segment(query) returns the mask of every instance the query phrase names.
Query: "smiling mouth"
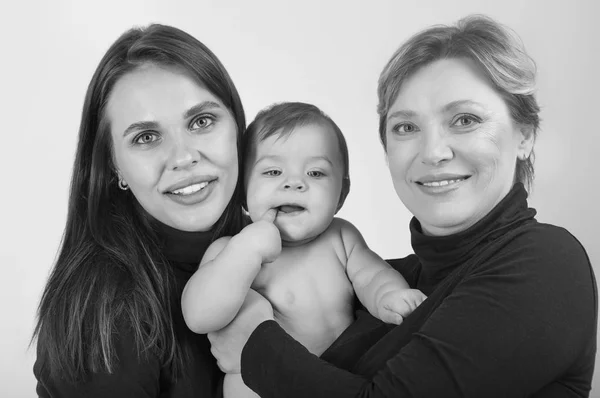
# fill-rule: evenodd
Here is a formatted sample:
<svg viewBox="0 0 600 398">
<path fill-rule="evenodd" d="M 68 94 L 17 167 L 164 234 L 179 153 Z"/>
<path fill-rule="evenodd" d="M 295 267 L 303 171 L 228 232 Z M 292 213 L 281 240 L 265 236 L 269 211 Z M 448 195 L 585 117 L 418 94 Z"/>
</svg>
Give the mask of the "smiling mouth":
<svg viewBox="0 0 600 398">
<path fill-rule="evenodd" d="M 415 182 L 419 185 L 427 187 L 442 187 L 450 185 L 467 180 L 471 176 L 463 176 L 465 177 L 461 177 L 452 179 L 448 179 L 433 181 L 425 181 L 427 182 L 415 181 Z"/>
<path fill-rule="evenodd" d="M 203 189 L 207 186 L 208 186 L 211 181 L 204 181 L 204 182 L 193 184 L 173 191 L 169 191 L 165 193 L 181 196 L 185 196 L 193 194 Z"/>
</svg>

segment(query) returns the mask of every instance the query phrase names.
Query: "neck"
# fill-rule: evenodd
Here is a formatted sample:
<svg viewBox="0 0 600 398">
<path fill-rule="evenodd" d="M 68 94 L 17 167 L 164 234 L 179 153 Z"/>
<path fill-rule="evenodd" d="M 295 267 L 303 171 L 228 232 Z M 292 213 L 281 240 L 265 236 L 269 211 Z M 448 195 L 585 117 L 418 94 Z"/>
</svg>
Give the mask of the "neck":
<svg viewBox="0 0 600 398">
<path fill-rule="evenodd" d="M 316 235 L 316 236 L 300 240 L 290 240 L 282 239 L 282 247 L 297 247 L 305 245 L 317 239 L 320 235 Z"/>
<path fill-rule="evenodd" d="M 163 246 L 163 252 L 168 260 L 183 263 L 192 263 L 197 265 L 202 258 L 206 249 L 212 241 L 212 231 L 208 231 L 188 232 L 180 230 L 159 222 L 155 220 L 153 227 L 157 233 L 160 240 Z"/>
</svg>

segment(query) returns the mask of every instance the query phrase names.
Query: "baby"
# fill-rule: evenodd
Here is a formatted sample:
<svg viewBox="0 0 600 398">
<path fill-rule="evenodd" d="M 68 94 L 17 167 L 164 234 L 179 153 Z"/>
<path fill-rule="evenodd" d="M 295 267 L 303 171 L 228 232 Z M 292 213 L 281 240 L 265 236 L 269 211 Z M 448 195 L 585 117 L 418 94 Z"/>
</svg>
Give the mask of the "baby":
<svg viewBox="0 0 600 398">
<path fill-rule="evenodd" d="M 220 238 L 209 247 L 197 271 L 188 282 L 182 296 L 183 313 L 188 327 L 196 333 L 207 333 L 221 329 L 234 319 L 250 288 L 265 296 L 273 306 L 275 319 L 286 331 L 315 355 L 321 355 L 354 320 L 354 300 L 355 294 L 370 313 L 385 322 L 398 324 L 426 298 L 420 291 L 410 289 L 404 278 L 368 248 L 359 231 L 349 222 L 334 216 L 343 204 L 350 187 L 347 145 L 341 131 L 333 121 L 313 105 L 301 103 L 282 103 L 261 111 L 250 125 L 244 137 L 245 159 L 245 184 L 248 212 L 253 222 L 235 236 Z M 227 374 L 224 383 L 224 398 L 257 397 L 242 381 L 240 374 Z"/>
</svg>

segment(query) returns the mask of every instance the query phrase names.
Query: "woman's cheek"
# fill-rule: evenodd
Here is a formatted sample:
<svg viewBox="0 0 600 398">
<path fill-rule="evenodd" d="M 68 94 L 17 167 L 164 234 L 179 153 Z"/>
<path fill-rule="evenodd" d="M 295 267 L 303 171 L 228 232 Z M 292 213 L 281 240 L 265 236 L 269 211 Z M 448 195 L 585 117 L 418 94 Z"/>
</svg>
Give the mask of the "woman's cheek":
<svg viewBox="0 0 600 398">
<path fill-rule="evenodd" d="M 149 156 L 145 153 L 125 153 L 121 154 L 121 159 L 117 162 L 119 166 L 117 166 L 121 175 L 130 187 L 134 194 L 151 190 L 157 186 L 162 176 L 161 171 L 164 170 L 164 163 L 161 159 L 160 153 L 153 151 L 154 156 Z"/>
<path fill-rule="evenodd" d="M 387 161 L 390 172 L 394 180 L 400 179 L 405 180 L 410 164 L 410 159 L 414 157 L 409 154 L 412 146 L 410 142 L 405 145 L 401 145 L 403 144 L 395 142 L 388 146 L 387 155 Z"/>
</svg>

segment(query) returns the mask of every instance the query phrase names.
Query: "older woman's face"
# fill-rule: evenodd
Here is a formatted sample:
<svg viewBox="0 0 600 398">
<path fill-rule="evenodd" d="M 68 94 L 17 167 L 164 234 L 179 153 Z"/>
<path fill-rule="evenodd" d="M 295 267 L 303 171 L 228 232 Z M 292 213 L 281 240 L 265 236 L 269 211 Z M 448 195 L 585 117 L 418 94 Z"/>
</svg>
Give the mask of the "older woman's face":
<svg viewBox="0 0 600 398">
<path fill-rule="evenodd" d="M 177 229 L 188 231 L 208 231 L 220 217 L 231 198 L 238 179 L 237 128 L 231 113 L 220 100 L 184 73 L 151 65 L 145 65 L 122 77 L 115 85 L 108 102 L 107 111 L 113 143 L 113 154 L 118 173 L 129 186 L 134 196 L 146 211 L 161 222 Z"/>
<path fill-rule="evenodd" d="M 428 65 L 417 71 L 404 82 L 398 96 L 389 111 L 386 126 L 387 150 L 388 163 L 395 188 L 398 196 L 419 221 L 425 233 L 431 235 L 447 235 L 465 230 L 486 215 L 510 190 L 514 182 L 516 160 L 518 156 L 528 155 L 531 150 L 533 136 L 528 129 L 513 122 L 507 105 L 475 63 L 466 59 L 443 59 Z"/>
</svg>

